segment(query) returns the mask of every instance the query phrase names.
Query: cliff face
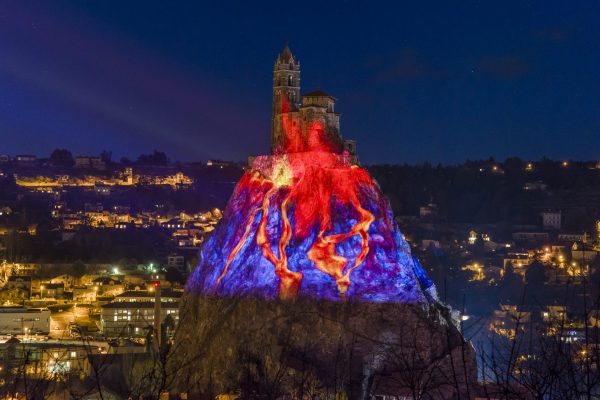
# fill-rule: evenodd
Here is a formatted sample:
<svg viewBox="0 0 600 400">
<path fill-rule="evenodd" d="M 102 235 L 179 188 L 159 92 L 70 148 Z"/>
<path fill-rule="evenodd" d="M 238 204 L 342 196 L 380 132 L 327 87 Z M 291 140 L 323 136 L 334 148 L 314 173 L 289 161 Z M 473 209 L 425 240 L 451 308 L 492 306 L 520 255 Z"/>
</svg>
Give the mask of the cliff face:
<svg viewBox="0 0 600 400">
<path fill-rule="evenodd" d="M 449 311 L 438 302 L 433 285 L 416 259 L 412 258 L 409 246 L 395 224 L 389 204 L 367 172 L 351 162 L 349 154 L 334 151 L 331 140 L 317 120 L 302 136 L 295 131 L 293 122 L 283 114 L 286 152 L 256 158 L 235 189 L 220 224 L 202 249 L 199 264 L 188 281 L 170 363 L 174 384 L 179 389 L 211 395 L 239 390 L 245 398 L 340 398 L 365 399 L 374 394 L 446 399 L 458 395 L 467 399 L 469 386 L 475 380 L 473 351 L 450 321 Z"/>
<path fill-rule="evenodd" d="M 374 394 L 443 399 L 458 395 L 468 399 L 469 386 L 476 382 L 474 354 L 451 321 L 449 311 L 436 300 L 435 289 L 396 226 L 388 203 L 366 171 L 350 163 L 347 156 L 324 151 L 288 153 L 257 158 L 237 186 L 219 225 L 202 249 L 199 265 L 188 280 L 170 365 L 175 388 L 208 395 L 239 391 L 246 397 L 344 398 L 365 399 Z"/>
<path fill-rule="evenodd" d="M 365 399 L 375 394 L 431 399 L 469 398 L 476 385 L 474 352 L 470 345 L 465 342 L 455 326 L 449 324 L 446 310 L 436 305 L 428 307 L 409 304 L 316 301 L 311 299 L 287 300 L 267 300 L 248 297 L 205 297 L 188 294 L 182 307 L 181 318 L 169 366 L 174 388 L 212 398 L 219 393 L 241 392 L 243 398 L 332 398 Z"/>
</svg>

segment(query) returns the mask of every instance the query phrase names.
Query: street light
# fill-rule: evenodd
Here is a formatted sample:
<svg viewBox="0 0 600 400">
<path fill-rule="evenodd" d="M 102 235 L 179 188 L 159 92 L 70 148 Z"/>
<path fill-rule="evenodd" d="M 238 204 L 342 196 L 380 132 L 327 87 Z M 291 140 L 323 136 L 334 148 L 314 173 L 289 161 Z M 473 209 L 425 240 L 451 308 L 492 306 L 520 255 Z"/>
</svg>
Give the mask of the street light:
<svg viewBox="0 0 600 400">
<path fill-rule="evenodd" d="M 43 299 L 43 291 L 45 288 L 44 284 L 43 286 L 42 284 L 40 287 L 40 299 Z"/>
</svg>

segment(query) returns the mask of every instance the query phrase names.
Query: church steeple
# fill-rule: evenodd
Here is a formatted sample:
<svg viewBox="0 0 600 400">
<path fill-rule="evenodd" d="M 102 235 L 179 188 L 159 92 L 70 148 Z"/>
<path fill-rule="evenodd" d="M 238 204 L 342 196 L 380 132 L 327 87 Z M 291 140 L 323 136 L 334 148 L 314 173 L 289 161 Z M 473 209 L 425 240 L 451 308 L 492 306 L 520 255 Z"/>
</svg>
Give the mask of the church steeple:
<svg viewBox="0 0 600 400">
<path fill-rule="evenodd" d="M 272 151 L 282 147 L 283 141 L 283 134 L 281 122 L 281 116 L 282 112 L 297 111 L 300 100 L 300 64 L 291 51 L 287 42 L 276 60 L 274 65 L 273 86 L 272 117 L 271 142 Z"/>
<path fill-rule="evenodd" d="M 288 42 L 286 42 L 283 49 L 278 58 L 279 63 L 280 62 L 286 62 L 288 63 L 294 58 L 292 53 L 287 43 Z"/>
</svg>

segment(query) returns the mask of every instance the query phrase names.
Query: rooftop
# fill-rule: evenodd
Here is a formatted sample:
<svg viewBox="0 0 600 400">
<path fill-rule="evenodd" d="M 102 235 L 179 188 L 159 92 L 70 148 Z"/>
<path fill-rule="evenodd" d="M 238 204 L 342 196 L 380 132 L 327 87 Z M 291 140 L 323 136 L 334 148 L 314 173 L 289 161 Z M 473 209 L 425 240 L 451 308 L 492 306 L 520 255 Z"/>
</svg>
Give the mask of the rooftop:
<svg viewBox="0 0 600 400">
<path fill-rule="evenodd" d="M 148 301 L 146 302 L 112 302 L 101 306 L 102 309 L 153 309 L 155 304 L 156 303 Z M 166 309 L 179 309 L 179 302 L 161 302 L 161 308 Z"/>
<path fill-rule="evenodd" d="M 336 98 L 332 96 L 320 89 L 319 89 L 303 94 L 302 97 L 326 97 L 335 100 Z"/>
<path fill-rule="evenodd" d="M 136 297 L 141 298 L 151 298 L 155 297 L 155 293 L 153 290 L 152 292 L 143 290 L 130 290 L 122 293 L 116 296 L 116 298 Z M 183 293 L 182 291 L 178 291 L 170 289 L 161 289 L 161 297 L 171 297 L 178 298 L 182 297 Z"/>
<path fill-rule="evenodd" d="M 286 43 L 281 53 L 279 54 L 278 59 L 281 62 L 288 63 L 292 60 L 294 60 L 294 57 L 289 47 Z"/>
</svg>

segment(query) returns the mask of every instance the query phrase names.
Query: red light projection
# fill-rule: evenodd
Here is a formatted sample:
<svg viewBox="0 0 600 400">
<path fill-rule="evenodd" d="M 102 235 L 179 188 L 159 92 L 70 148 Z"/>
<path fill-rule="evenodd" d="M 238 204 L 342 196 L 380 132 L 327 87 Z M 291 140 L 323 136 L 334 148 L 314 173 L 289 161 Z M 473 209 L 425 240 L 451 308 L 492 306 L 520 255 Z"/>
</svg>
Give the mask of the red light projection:
<svg viewBox="0 0 600 400">
<path fill-rule="evenodd" d="M 361 206 L 356 190 L 363 184 L 374 188 L 374 183 L 364 170 L 355 166 L 351 166 L 338 155 L 331 152 L 331 146 L 325 138 L 323 124 L 319 121 L 312 122 L 308 133 L 304 138 L 301 132 L 293 126 L 286 112 L 282 115 L 285 135 L 286 154 L 257 162 L 260 172 L 242 180 L 239 189 L 244 190 L 256 185 L 269 187 L 261 203 L 251 214 L 242 236 L 228 257 L 227 262 L 215 285 L 217 291 L 231 264 L 246 241 L 257 213 L 262 215 L 256 235 L 256 243 L 262 250 L 263 256 L 272 263 L 279 278 L 279 298 L 296 298 L 303 274 L 289 269 L 286 248 L 293 234 L 300 238 L 305 238 L 313 227 L 319 226 L 318 236 L 308 253 L 308 257 L 319 270 L 334 278 L 340 295 L 343 299 L 350 283 L 351 272 L 363 262 L 369 250 L 368 239 L 368 230 L 375 217 Z M 331 212 L 334 199 L 342 207 L 353 206 L 360 218 L 348 233 L 325 234 L 331 229 Z M 277 244 L 277 255 L 272 246 L 272 240 L 267 229 L 271 199 L 277 193 L 284 193 L 280 209 L 281 228 Z M 361 249 L 352 266 L 348 268 L 348 259 L 337 253 L 336 246 L 353 236 L 359 236 L 361 240 Z M 292 204 L 294 208 L 295 229 L 293 233 L 287 210 Z M 282 109 L 289 110 L 289 104 L 283 102 Z M 260 166 L 261 161 L 267 164 Z"/>
<path fill-rule="evenodd" d="M 366 170 L 352 164 L 349 155 L 340 153 L 341 139 L 336 132 L 328 132 L 324 121 L 319 120 L 298 122 L 298 114 L 289 112 L 291 107 L 284 100 L 280 117 L 284 134 L 282 145 L 273 155 L 257 157 L 236 187 L 220 225 L 202 248 L 199 266 L 188 280 L 187 289 L 218 296 L 245 293 L 271 298 L 292 299 L 302 295 L 333 300 L 357 300 L 381 302 L 398 301 L 411 303 L 425 301 L 409 248 L 395 225 L 389 205 Z"/>
<path fill-rule="evenodd" d="M 362 185 L 375 186 L 365 170 L 343 163 L 338 156 L 331 153 L 307 152 L 305 153 L 294 153 L 257 160 L 254 165 L 264 162 L 267 169 L 245 176 L 238 186 L 239 191 L 249 190 L 257 186 L 268 188 L 259 205 L 255 207 L 247 221 L 243 234 L 228 257 L 227 262 L 215 285 L 217 291 L 231 264 L 247 240 L 257 214 L 261 214 L 255 240 L 265 258 L 271 262 L 280 281 L 279 292 L 281 298 L 292 298 L 296 296 L 302 279 L 302 273 L 290 270 L 286 253 L 286 248 L 293 235 L 298 239 L 306 238 L 314 226 L 319 228 L 318 235 L 307 256 L 318 269 L 334 278 L 337 284 L 339 293 L 343 298 L 350 283 L 350 273 L 363 262 L 369 250 L 368 239 L 368 229 L 374 218 L 372 214 L 361 206 L 356 191 Z M 332 227 L 331 209 L 334 202 L 343 207 L 353 207 L 360 217 L 349 232 L 328 234 Z M 354 236 L 361 238 L 361 249 L 352 266 L 348 267 L 348 259 L 336 252 L 336 245 Z M 272 238 L 267 227 L 271 205 L 271 201 L 274 196 L 282 197 L 279 212 L 281 223 L 278 238 Z M 292 208 L 295 225 L 293 230 L 288 213 Z M 272 247 L 276 240 L 276 251 Z"/>
<path fill-rule="evenodd" d="M 282 98 L 281 103 L 281 111 L 282 109 L 281 119 L 284 135 L 283 141 L 284 145 L 283 152 L 286 153 L 312 152 L 325 152 L 330 153 L 335 152 L 336 148 L 339 148 L 339 143 L 335 143 L 336 139 L 327 137 L 325 127 L 322 121 L 316 120 L 310 122 L 304 132 L 301 130 L 301 124 L 294 120 L 290 113 L 291 107 L 287 99 Z"/>
</svg>

